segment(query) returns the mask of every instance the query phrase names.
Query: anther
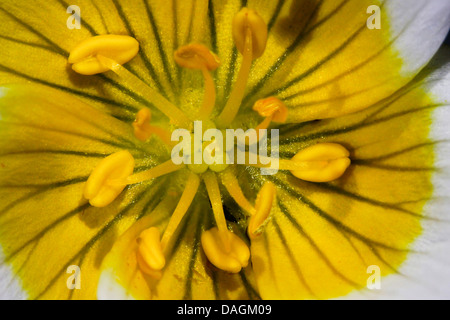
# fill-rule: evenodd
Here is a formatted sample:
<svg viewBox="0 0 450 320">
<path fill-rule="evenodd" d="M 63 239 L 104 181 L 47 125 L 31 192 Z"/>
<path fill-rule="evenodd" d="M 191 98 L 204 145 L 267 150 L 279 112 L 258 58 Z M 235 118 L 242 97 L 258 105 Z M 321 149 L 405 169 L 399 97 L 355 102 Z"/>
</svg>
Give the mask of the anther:
<svg viewBox="0 0 450 320">
<path fill-rule="evenodd" d="M 86 183 L 84 190 L 84 197 L 89 200 L 91 205 L 97 207 L 104 207 L 111 203 L 122 191 L 126 185 L 110 185 L 107 180 L 114 179 L 125 179 L 133 173 L 135 161 L 132 155 L 128 151 L 124 150 L 115 153 L 103 159 L 93 170 Z"/>
<path fill-rule="evenodd" d="M 298 178 L 306 181 L 317 182 L 329 182 L 337 179 L 342 176 L 351 163 L 349 156 L 349 151 L 341 145 L 333 143 L 320 143 L 301 150 L 290 160 L 299 163 L 307 164 L 304 169 L 296 170 L 291 170 L 291 173 Z"/>
<path fill-rule="evenodd" d="M 137 40 L 131 37 L 122 35 L 99 35 L 87 39 L 77 45 L 71 52 L 67 61 L 72 65 L 72 69 L 78 73 L 85 75 L 92 75 L 109 71 L 110 69 L 102 64 L 97 58 L 98 55 L 110 58 L 119 64 L 122 65 L 134 58 L 139 50 L 139 44 Z"/>
<path fill-rule="evenodd" d="M 259 100 L 253 105 L 253 110 L 257 111 L 260 116 L 266 119 L 259 125 L 258 125 L 256 129 L 266 129 L 271 121 L 278 123 L 282 123 L 286 122 L 288 111 L 287 107 L 282 101 L 275 97 L 271 97 Z M 266 121 L 268 123 L 266 126 Z"/>
<path fill-rule="evenodd" d="M 151 228 L 144 230 L 140 235 L 137 240 L 138 244 L 137 259 L 139 266 L 143 272 L 153 277 L 159 278 L 161 274 L 160 271 L 164 268 L 165 264 L 165 259 L 161 244 L 160 237 L 160 233 L 157 227 L 151 227 Z"/>
<path fill-rule="evenodd" d="M 201 44 L 188 44 L 190 45 L 183 46 L 176 50 L 174 54 L 174 58 L 177 64 L 181 66 L 181 67 L 198 70 L 202 70 L 203 67 L 206 67 L 208 71 L 212 71 L 218 68 L 220 64 L 219 58 L 213 53 L 205 46 Z"/>
<path fill-rule="evenodd" d="M 213 265 L 222 270 L 232 273 L 238 273 L 243 268 L 247 267 L 250 256 L 250 252 L 246 243 L 235 234 L 227 230 L 228 241 L 230 248 L 227 250 L 222 241 L 222 237 L 220 235 L 220 231 L 215 227 L 203 233 L 201 239 L 202 247 L 207 258 Z"/>
<path fill-rule="evenodd" d="M 135 135 L 139 140 L 144 141 L 148 140 L 153 134 L 157 135 L 164 143 L 170 146 L 173 146 L 173 142 L 171 140 L 171 133 L 164 129 L 150 124 L 151 119 L 152 115 L 150 109 L 144 107 L 144 108 L 139 111 L 136 116 L 135 120 L 132 125 L 133 125 Z"/>
<path fill-rule="evenodd" d="M 270 182 L 266 182 L 263 186 L 258 193 L 257 198 L 255 202 L 255 214 L 250 217 L 247 232 L 251 240 L 259 236 L 261 232 L 261 228 L 266 222 L 271 210 L 275 198 L 276 190 L 274 185 Z"/>
<path fill-rule="evenodd" d="M 266 24 L 263 19 L 259 16 L 257 12 L 251 9 L 244 8 L 237 14 L 236 14 L 233 20 L 233 36 L 235 44 L 238 50 L 243 54 L 245 49 L 246 35 L 246 30 L 248 27 L 251 31 L 252 43 L 252 53 L 253 59 L 259 58 L 264 52 L 266 47 L 267 39 L 267 28 Z"/>
</svg>

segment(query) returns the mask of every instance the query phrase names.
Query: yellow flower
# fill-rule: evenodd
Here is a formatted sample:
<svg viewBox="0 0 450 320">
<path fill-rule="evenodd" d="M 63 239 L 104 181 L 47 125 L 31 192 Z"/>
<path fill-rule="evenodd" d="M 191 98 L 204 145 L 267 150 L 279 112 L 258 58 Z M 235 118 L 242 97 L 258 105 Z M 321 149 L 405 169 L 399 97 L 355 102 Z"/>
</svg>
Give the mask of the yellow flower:
<svg viewBox="0 0 450 320">
<path fill-rule="evenodd" d="M 440 172 L 448 130 L 440 124 L 448 117 L 449 53 L 444 48 L 431 63 L 450 26 L 450 4 L 444 1 L 293 0 L 289 1 L 235 0 L 170 1 L 150 0 L 78 1 L 80 29 L 70 28 L 71 14 L 66 1 L 5 1 L 0 6 L 0 85 L 0 228 L 2 297 L 11 298 L 18 292 L 30 299 L 84 299 L 107 298 L 166 299 L 325 299 L 367 292 L 372 280 L 378 285 L 377 271 L 382 275 L 380 293 L 403 298 L 414 284 L 413 297 L 428 294 L 416 285 L 428 258 L 417 251 L 441 255 L 447 247 L 429 236 L 430 230 L 441 230 L 442 204 L 434 199 L 444 194 L 448 183 Z M 184 128 L 191 143 L 200 122 L 202 135 L 210 129 L 279 129 L 279 172 L 265 175 L 266 160 L 275 159 L 275 130 L 269 140 L 271 155 L 258 155 L 256 164 L 251 162 L 252 142 L 247 143 L 244 163 L 174 163 L 174 133 Z M 222 151 L 213 148 L 219 139 L 214 143 L 189 146 L 189 155 Z M 442 270 L 434 263 L 434 285 L 444 282 Z M 396 286 L 400 274 L 411 278 Z M 258 144 L 265 139 L 259 132 L 255 139 Z M 435 295 L 448 295 L 448 289 Z M 237 160 L 227 154 L 224 159 Z"/>
</svg>

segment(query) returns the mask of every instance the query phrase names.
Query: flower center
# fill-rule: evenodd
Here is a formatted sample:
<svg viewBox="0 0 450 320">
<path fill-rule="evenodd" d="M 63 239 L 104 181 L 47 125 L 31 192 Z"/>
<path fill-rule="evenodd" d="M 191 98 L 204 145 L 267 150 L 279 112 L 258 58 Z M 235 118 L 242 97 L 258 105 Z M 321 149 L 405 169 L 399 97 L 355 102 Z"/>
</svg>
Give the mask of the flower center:
<svg viewBox="0 0 450 320">
<path fill-rule="evenodd" d="M 228 165 L 234 163 L 234 155 L 227 154 L 229 144 L 222 141 L 238 112 L 243 99 L 253 60 L 259 58 L 265 51 L 267 39 L 267 26 L 261 17 L 253 10 L 244 7 L 233 19 L 233 36 L 236 47 L 242 55 L 242 61 L 238 75 L 228 100 L 216 119 L 211 119 L 216 100 L 216 87 L 211 72 L 220 66 L 219 58 L 204 45 L 192 44 L 180 47 L 174 54 L 174 60 L 181 67 L 201 72 L 204 80 L 204 96 L 197 113 L 191 117 L 122 66 L 137 54 L 140 46 L 135 39 L 126 36 L 106 35 L 93 37 L 79 44 L 71 53 L 69 61 L 76 72 L 87 75 L 110 71 L 115 73 L 138 93 L 169 118 L 171 124 L 177 128 L 173 131 L 152 124 L 151 109 L 143 108 L 137 113 L 133 126 L 135 138 L 145 142 L 155 135 L 171 150 L 172 159 L 146 171 L 133 174 L 134 160 L 129 151 L 121 151 L 104 158 L 93 171 L 85 186 L 84 195 L 93 206 L 104 207 L 114 201 L 126 186 L 157 178 L 181 170 L 188 169 L 188 177 L 181 197 L 162 236 L 156 227 L 147 229 L 136 239 L 138 243 L 137 260 L 142 272 L 156 278 L 160 277 L 165 264 L 167 248 L 203 181 L 210 201 L 216 227 L 204 232 L 201 241 L 206 256 L 213 265 L 225 271 L 235 273 L 247 266 L 250 254 L 247 244 L 230 230 L 224 213 L 219 185 L 223 185 L 234 200 L 248 215 L 248 235 L 251 240 L 260 235 L 270 214 L 276 194 L 276 187 L 268 182 L 263 185 L 252 205 L 252 201 L 244 196 L 234 172 Z M 350 163 L 348 151 L 338 144 L 319 144 L 302 150 L 291 159 L 274 159 L 269 156 L 256 155 L 256 162 L 245 161 L 241 164 L 264 168 L 271 167 L 273 160 L 278 165 L 277 170 L 289 170 L 295 176 L 304 180 L 320 182 L 335 180 L 342 175 Z M 263 119 L 256 128 L 254 143 L 263 139 L 262 132 L 273 123 L 285 123 L 288 118 L 288 109 L 276 96 L 256 101 L 253 108 Z M 174 161 L 174 155 L 181 150 L 182 157 L 189 157 L 193 162 Z M 183 144 L 175 144 L 176 139 L 183 137 Z M 198 122 L 203 125 L 197 133 Z M 249 159 L 253 152 L 245 152 Z M 207 142 L 201 141 L 205 134 Z M 248 139 L 247 146 L 253 143 Z"/>
</svg>

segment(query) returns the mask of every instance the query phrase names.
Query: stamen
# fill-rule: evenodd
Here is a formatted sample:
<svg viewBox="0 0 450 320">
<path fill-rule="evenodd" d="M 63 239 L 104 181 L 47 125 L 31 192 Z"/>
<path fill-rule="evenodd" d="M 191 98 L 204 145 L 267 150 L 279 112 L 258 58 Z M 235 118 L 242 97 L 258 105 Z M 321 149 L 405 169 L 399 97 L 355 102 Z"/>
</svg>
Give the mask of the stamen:
<svg viewBox="0 0 450 320">
<path fill-rule="evenodd" d="M 301 170 L 291 170 L 291 173 L 298 178 L 306 181 L 317 182 L 329 182 L 337 179 L 342 176 L 351 163 L 349 156 L 349 151 L 341 145 L 333 143 L 320 143 L 302 150 L 295 155 L 292 159 L 292 161 L 297 162 L 318 163 L 318 168 L 310 167 L 309 169 Z"/>
<path fill-rule="evenodd" d="M 138 244 L 137 259 L 139 266 L 143 272 L 153 277 L 157 278 L 161 278 L 161 271 L 165 265 L 165 259 L 160 240 L 160 233 L 157 227 L 152 227 L 147 229 L 142 232 L 137 240 Z"/>
<path fill-rule="evenodd" d="M 191 172 L 182 195 L 175 210 L 172 215 L 168 225 L 161 240 L 162 251 L 166 250 L 169 241 L 176 230 L 178 226 L 185 214 L 189 208 L 197 192 L 200 183 L 200 179 L 197 174 Z"/>
<path fill-rule="evenodd" d="M 238 273 L 243 268 L 247 267 L 250 256 L 250 251 L 245 242 L 232 232 L 227 230 L 227 236 L 230 248 L 226 249 L 222 241 L 222 237 L 218 228 L 215 227 L 203 233 L 201 239 L 202 247 L 208 260 L 219 269 L 233 273 Z"/>
<path fill-rule="evenodd" d="M 204 66 L 210 71 L 216 70 L 220 64 L 219 58 L 213 53 L 205 46 L 201 44 L 191 44 L 184 46 L 180 47 L 174 54 L 174 58 L 177 64 L 182 67 L 197 70 L 201 70 Z"/>
<path fill-rule="evenodd" d="M 115 61 L 102 55 L 96 55 L 99 62 L 104 66 L 115 73 L 125 81 L 128 84 L 139 94 L 169 118 L 175 125 L 185 128 L 190 128 L 191 124 L 191 120 L 178 108 L 161 95 L 154 89 L 149 86 L 132 73 Z"/>
<path fill-rule="evenodd" d="M 86 183 L 84 190 L 84 197 L 89 200 L 90 204 L 95 207 L 104 207 L 111 203 L 122 191 L 126 185 L 111 185 L 107 183 L 108 180 L 113 179 L 123 179 L 131 175 L 134 169 L 134 164 L 135 164 L 133 156 L 128 151 L 124 150 L 115 153 L 103 159 L 93 170 Z"/>
<path fill-rule="evenodd" d="M 220 63 L 218 57 L 205 46 L 200 44 L 191 44 L 179 48 L 174 54 L 175 61 L 182 67 L 199 70 L 201 70 L 205 83 L 205 91 L 202 105 L 198 113 L 199 119 L 207 119 L 212 112 L 215 104 L 216 96 L 216 91 L 214 81 L 209 71 L 217 69 Z"/>
<path fill-rule="evenodd" d="M 246 38 L 246 29 L 250 28 L 252 36 L 252 53 L 253 59 L 259 58 L 264 52 L 266 47 L 267 39 L 267 26 L 263 19 L 259 15 L 256 11 L 247 8 L 243 8 L 240 12 L 235 15 L 233 21 L 233 38 L 236 46 L 240 53 L 244 55 L 245 50 Z"/>
<path fill-rule="evenodd" d="M 137 113 L 136 118 L 133 124 L 134 129 L 134 133 L 137 138 L 142 141 L 148 140 L 151 136 L 153 134 L 157 135 L 165 144 L 169 146 L 173 146 L 175 144 L 171 140 L 171 133 L 164 129 L 150 124 L 152 114 L 149 108 L 143 108 Z"/>
<path fill-rule="evenodd" d="M 114 187 L 124 186 L 128 185 L 135 184 L 142 182 L 162 176 L 166 174 L 174 172 L 181 169 L 186 165 L 183 164 L 177 165 L 172 162 L 172 160 L 169 160 L 161 164 L 148 170 L 137 173 L 133 175 L 120 178 L 112 178 L 108 179 L 106 184 L 109 186 Z"/>
<path fill-rule="evenodd" d="M 280 159 L 256 155 L 257 157 L 258 163 L 245 163 L 245 165 L 250 166 L 261 168 L 270 168 L 272 165 L 272 163 L 278 162 L 278 170 L 286 170 L 290 171 L 294 170 L 298 171 L 303 170 L 320 170 L 326 167 L 329 163 L 328 161 L 324 160 L 319 161 L 319 160 L 304 161 L 296 160 Z M 250 153 L 246 152 L 246 159 L 250 159 Z"/>
<path fill-rule="evenodd" d="M 265 49 L 267 38 L 267 26 L 262 18 L 254 11 L 244 7 L 235 17 L 233 21 L 233 35 L 236 46 L 243 56 L 243 58 L 239 73 L 233 89 L 225 106 L 217 120 L 218 127 L 227 127 L 231 124 L 239 110 L 244 94 L 250 71 L 253 59 L 260 57 L 263 53 Z"/>
<path fill-rule="evenodd" d="M 275 97 L 271 97 L 259 100 L 253 105 L 253 110 L 257 111 L 260 116 L 265 117 L 265 120 L 256 127 L 256 132 L 257 130 L 258 134 L 260 129 L 267 129 L 271 122 L 284 123 L 287 118 L 288 110 L 286 106 L 282 101 Z"/>
<path fill-rule="evenodd" d="M 261 232 L 261 226 L 265 224 L 270 213 L 274 200 L 276 192 L 275 186 L 270 182 L 266 182 L 258 193 L 257 198 L 255 203 L 255 207 L 256 213 L 250 217 L 248 228 L 247 232 L 251 240 L 259 236 Z"/>
<path fill-rule="evenodd" d="M 121 65 L 129 61 L 135 57 L 139 50 L 139 44 L 137 40 L 131 37 L 122 35 L 99 35 L 87 39 L 77 45 L 71 52 L 67 61 L 72 64 L 72 69 L 78 73 L 85 75 L 92 75 L 109 71 L 109 68 L 103 65 L 97 58 L 98 54 L 109 58 Z"/>
<path fill-rule="evenodd" d="M 209 171 L 208 171 L 203 174 L 203 177 L 211 204 L 218 229 L 218 233 L 220 237 L 224 247 L 225 252 L 230 252 L 231 248 L 231 242 L 223 209 L 223 206 L 219 187 L 217 179 L 215 174 Z"/>
<path fill-rule="evenodd" d="M 251 215 L 254 215 L 256 212 L 255 208 L 252 206 L 243 193 L 243 192 L 235 175 L 229 170 L 225 170 L 221 176 L 222 185 L 223 184 L 231 196 L 236 202 L 239 206 Z"/>
</svg>

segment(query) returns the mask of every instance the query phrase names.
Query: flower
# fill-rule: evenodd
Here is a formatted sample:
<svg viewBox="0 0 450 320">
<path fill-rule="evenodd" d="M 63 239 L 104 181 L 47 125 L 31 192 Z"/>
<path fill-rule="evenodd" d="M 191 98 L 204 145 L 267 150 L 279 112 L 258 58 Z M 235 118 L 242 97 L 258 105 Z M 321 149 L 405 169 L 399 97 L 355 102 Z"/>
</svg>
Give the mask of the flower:
<svg viewBox="0 0 450 320">
<path fill-rule="evenodd" d="M 450 4 L 444 1 L 282 1 L 261 2 L 257 1 L 112 1 L 80 2 L 81 29 L 67 28 L 66 1 L 2 2 L 0 36 L 3 52 L 0 56 L 0 158 L 1 182 L 0 241 L 4 255 L 2 276 L 13 275 L 6 297 L 18 286 L 32 299 L 146 298 L 163 299 L 241 299 L 248 298 L 280 299 L 336 298 L 366 288 L 373 265 L 386 277 L 386 286 L 401 292 L 416 282 L 395 285 L 396 274 L 418 275 L 407 267 L 423 266 L 429 259 L 416 253 L 421 239 L 429 240 L 428 226 L 441 231 L 442 205 L 436 199 L 448 185 L 438 170 L 449 161 L 441 161 L 447 135 L 440 124 L 447 115 L 449 74 L 448 51 L 441 51 L 430 65 L 450 26 Z M 193 129 L 195 120 L 202 120 L 205 128 L 276 128 L 280 130 L 280 172 L 262 176 L 259 165 L 175 164 L 171 160 L 172 141 L 168 138 L 176 128 Z M 381 29 L 369 29 L 367 8 L 375 4 L 380 8 Z M 433 239 L 432 245 L 424 247 L 427 254 L 440 247 Z M 70 285 L 82 279 L 78 289 Z"/>
</svg>

